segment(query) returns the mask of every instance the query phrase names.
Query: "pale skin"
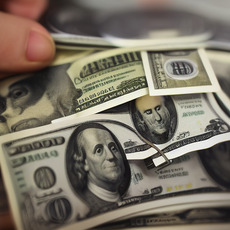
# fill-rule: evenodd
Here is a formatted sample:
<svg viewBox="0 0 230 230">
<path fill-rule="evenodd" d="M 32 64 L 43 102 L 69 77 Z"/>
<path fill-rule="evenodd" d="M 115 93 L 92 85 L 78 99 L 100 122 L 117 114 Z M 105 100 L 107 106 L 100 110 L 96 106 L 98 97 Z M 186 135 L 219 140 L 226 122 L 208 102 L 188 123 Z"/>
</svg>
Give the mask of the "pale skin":
<svg viewBox="0 0 230 230">
<path fill-rule="evenodd" d="M 48 4 L 49 0 L 0 0 L 0 32 L 1 30 L 0 39 L 0 78 L 6 77 L 13 74 L 31 72 L 38 70 L 49 65 L 53 59 L 55 54 L 55 47 L 53 39 L 46 29 L 38 23 L 36 21 L 45 10 Z M 167 4 L 169 0 L 138 0 L 138 6 L 145 8 L 163 6 Z"/>
<path fill-rule="evenodd" d="M 151 96 L 147 95 L 142 97 L 141 97 L 136 100 L 136 106 L 142 115 L 143 119 L 148 127 L 153 133 L 160 134 L 167 132 L 169 126 L 170 116 L 168 109 L 164 106 L 163 100 L 161 96 Z"/>
<path fill-rule="evenodd" d="M 0 0 L 0 55 L 0 79 L 16 73 L 27 72 L 38 70 L 48 65 L 54 57 L 55 53 L 55 45 L 48 31 L 39 24 L 36 21 L 47 7 L 47 0 Z M 0 215 L 0 229 L 14 229 L 14 223 L 10 214 L 7 212 Z"/>
<path fill-rule="evenodd" d="M 30 75 L 21 75 L 13 82 L 11 78 L 2 80 L 2 86 L 0 83 L 0 96 L 3 101 L 5 101 L 1 103 L 6 103 L 6 108 L 2 110 L 0 116 L 5 119 L 5 122 L 0 124 L 0 134 L 5 134 L 1 133 L 4 129 L 1 126 L 5 126 L 6 132 L 12 132 L 19 131 L 24 129 L 37 127 L 43 125 L 50 123 L 52 120 L 60 117 L 59 113 L 50 100 L 47 95 L 38 85 L 34 86 L 25 81 Z"/>
<path fill-rule="evenodd" d="M 53 40 L 47 30 L 36 21 L 44 11 L 46 9 L 48 2 L 47 0 L 0 0 L 0 29 L 1 33 L 0 38 L 0 78 L 2 78 L 15 73 L 35 71 L 48 65 L 54 57 L 55 53 L 55 46 Z"/>
<path fill-rule="evenodd" d="M 109 191 L 116 191 L 118 188 L 124 174 L 125 168 L 121 154 L 117 145 L 112 137 L 108 131 L 94 128 L 90 128 L 83 131 L 79 136 L 77 140 L 80 144 L 81 147 L 85 149 L 86 158 L 85 163 L 85 169 L 88 173 L 88 178 L 91 182 L 100 187 Z"/>
<path fill-rule="evenodd" d="M 38 23 L 36 21 L 44 11 L 46 9 L 48 0 L 0 0 L 0 55 L 0 78 L 4 78 L 10 75 L 19 73 L 32 72 L 40 69 L 46 66 L 48 66 L 53 59 L 55 54 L 55 46 L 53 40 L 47 30 Z M 13 220 L 10 214 L 7 212 L 5 213 L 1 213 L 0 218 L 0 229 L 15 229 Z M 145 2 L 148 3 L 148 0 Z"/>
<path fill-rule="evenodd" d="M 55 47 L 53 39 L 46 29 L 38 23 L 36 21 L 45 10 L 48 4 L 48 0 L 0 0 L 0 32 L 1 30 L 0 39 L 0 78 L 6 77 L 13 74 L 31 72 L 38 70 L 49 65 L 53 59 L 55 54 Z M 139 0 L 137 4 L 141 7 L 155 7 L 167 4 L 167 0 Z"/>
</svg>

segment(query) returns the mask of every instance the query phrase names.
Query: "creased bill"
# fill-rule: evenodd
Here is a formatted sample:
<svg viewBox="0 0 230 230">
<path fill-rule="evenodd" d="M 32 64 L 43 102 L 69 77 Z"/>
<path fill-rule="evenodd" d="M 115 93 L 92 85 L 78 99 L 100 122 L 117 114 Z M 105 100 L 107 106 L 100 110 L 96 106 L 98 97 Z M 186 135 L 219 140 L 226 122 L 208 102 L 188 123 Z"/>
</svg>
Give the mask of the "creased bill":
<svg viewBox="0 0 230 230">
<path fill-rule="evenodd" d="M 83 56 L 87 56 L 90 52 L 60 51 L 57 55 L 52 65 L 40 71 L 34 73 L 15 76 L 2 80 L 0 87 L 0 134 L 2 135 L 11 132 L 15 132 L 48 124 L 53 120 L 63 117 L 67 117 L 72 114 L 78 113 L 87 109 L 86 115 L 91 114 L 117 105 L 147 94 L 148 90 L 140 53 L 131 51 L 127 53 L 112 55 L 111 52 L 108 58 L 104 57 L 95 61 L 91 58 L 82 59 Z M 80 59 L 80 61 L 72 63 L 75 59 Z M 87 62 L 92 60 L 92 64 Z M 86 64 L 81 65 L 82 61 Z"/>
<path fill-rule="evenodd" d="M 142 52 L 143 62 L 145 72 L 149 87 L 149 94 L 153 96 L 156 95 L 170 95 L 190 93 L 210 92 L 219 91 L 220 87 L 213 70 L 211 66 L 204 50 L 202 48 L 197 50 L 175 50 L 158 52 L 152 51 L 148 51 Z"/>
<path fill-rule="evenodd" d="M 143 61 L 140 54 L 140 50 L 145 50 L 146 48 L 137 47 L 133 49 L 116 49 L 89 55 L 91 52 L 61 51 L 52 65 L 40 71 L 34 73 L 15 76 L 2 80 L 0 86 L 0 134 L 19 131 L 26 129 L 39 127 L 48 124 L 52 121 L 75 114 L 75 117 L 90 115 L 132 100 L 147 94 L 149 89 L 143 67 Z M 160 49 L 166 52 L 170 49 L 182 53 L 189 49 L 188 48 L 163 46 L 159 47 L 151 48 L 151 52 L 158 53 Z M 198 86 L 199 91 L 203 92 L 202 86 Z M 182 94 L 188 94 L 187 87 Z M 164 95 L 168 95 L 166 88 Z"/>
<path fill-rule="evenodd" d="M 170 160 L 192 151 L 210 147 L 220 142 L 230 140 L 230 135 L 229 118 L 218 104 L 213 94 L 195 94 L 185 95 L 163 96 L 151 96 L 147 95 L 132 101 L 110 109 L 101 113 L 83 118 L 87 121 L 100 120 L 116 125 L 114 130 L 121 139 L 124 135 L 122 142 L 126 149 L 127 159 L 146 159 L 146 163 L 151 167 L 159 166 L 164 163 L 166 159 Z M 73 118 L 64 119 L 53 121 L 55 125 L 60 125 L 63 121 L 63 126 L 79 123 Z M 143 142 L 153 149 L 150 151 L 141 147 Z"/>
<path fill-rule="evenodd" d="M 207 164 L 212 164 L 206 156 L 203 162 L 198 153 L 191 153 L 175 160 L 173 164 L 166 168 L 157 172 L 153 170 L 148 170 L 143 161 L 127 161 L 124 149 L 108 127 L 97 124 L 88 123 L 87 126 L 80 126 L 73 128 L 70 133 L 68 129 L 59 133 L 47 133 L 12 141 L 6 142 L 2 145 L 1 160 L 3 164 L 3 171 L 6 181 L 12 209 L 18 229 L 54 229 L 58 228 L 65 229 L 86 229 L 110 221 L 143 211 L 149 210 L 153 213 L 159 209 L 175 205 L 191 204 L 200 202 L 200 206 L 205 207 L 212 201 L 230 206 L 229 179 L 229 172 L 221 172 L 226 176 L 224 184 L 218 176 L 218 169 L 229 170 L 229 168 L 223 168 L 221 164 L 225 164 L 218 151 L 229 150 L 229 142 L 221 143 L 227 145 L 213 150 L 215 152 L 214 161 L 216 168 L 211 172 L 206 168 Z M 221 154 L 228 155 L 229 151 Z"/>
<path fill-rule="evenodd" d="M 229 118 L 217 103 L 213 94 L 193 94 L 189 95 L 159 96 L 144 96 L 132 101 L 97 114 L 77 119 L 71 119 L 68 117 L 52 124 L 34 129 L 19 132 L 21 138 L 36 135 L 43 135 L 51 133 L 63 136 L 65 131 L 69 136 L 75 126 L 79 126 L 90 122 L 103 124 L 112 130 L 115 135 L 120 141 L 125 151 L 126 157 L 131 160 L 145 159 L 151 157 L 150 163 L 156 166 L 160 165 L 164 160 L 162 153 L 169 159 L 174 159 L 186 153 L 197 150 L 210 147 L 217 143 L 230 140 Z M 18 140 L 18 133 L 12 133 L 1 137 L 1 142 L 8 140 Z M 32 145 L 27 148 L 35 148 Z M 24 151 L 22 150 L 13 150 L 11 151 Z"/>
<path fill-rule="evenodd" d="M 153 97 L 145 96 L 136 100 L 134 107 L 133 119 L 137 122 L 134 123 L 137 129 L 147 139 L 158 146 L 168 159 L 172 159 L 175 157 L 180 155 L 180 151 L 184 152 L 188 152 L 209 147 L 217 143 L 230 140 L 230 128 L 229 126 L 230 122 L 229 118 L 225 112 L 219 105 L 213 94 L 209 93 L 207 94 L 175 95 L 170 97 L 166 96 L 161 97 L 157 96 Z M 158 165 L 157 161 L 154 156 L 145 161 L 151 168 L 152 161 Z M 171 97 L 173 103 L 169 101 Z"/>
<path fill-rule="evenodd" d="M 27 129 L 33 128 L 51 123 L 52 120 L 59 118 L 68 116 L 71 114 L 75 113 L 76 105 L 75 100 L 81 95 L 81 91 L 75 88 L 66 72 L 68 68 L 73 61 L 81 58 L 90 54 L 93 51 L 57 51 L 55 58 L 49 67 L 48 67 L 36 72 L 11 76 L 0 81 L 0 135 L 1 135 L 11 132 L 15 132 Z"/>
<path fill-rule="evenodd" d="M 76 114 L 84 111 L 88 114 L 96 113 L 123 103 L 144 95 L 148 93 L 148 87 L 143 67 L 141 55 L 139 51 L 117 49 L 107 52 L 102 52 L 74 62 L 70 67 L 67 72 L 73 82 L 74 86 L 82 90 L 82 95 L 77 99 Z"/>
<path fill-rule="evenodd" d="M 204 224 L 208 224 L 210 230 L 210 224 L 214 225 L 220 223 L 219 227 L 223 228 L 225 223 L 225 229 L 229 229 L 230 211 L 230 207 L 212 206 L 212 204 L 208 207 L 204 207 L 198 208 L 194 207 L 188 208 L 185 207 L 177 209 L 173 206 L 173 211 L 171 210 L 167 212 L 159 212 L 155 214 L 143 215 L 135 217 L 121 221 L 114 222 L 100 226 L 96 229 L 104 230 L 105 229 L 120 229 L 147 228 L 151 227 L 166 226 L 172 228 L 172 225 L 176 230 L 176 226 L 179 225 L 184 228 L 189 228 L 192 224 L 194 228 L 204 228 Z M 218 228 L 218 224 L 212 229 Z"/>
</svg>

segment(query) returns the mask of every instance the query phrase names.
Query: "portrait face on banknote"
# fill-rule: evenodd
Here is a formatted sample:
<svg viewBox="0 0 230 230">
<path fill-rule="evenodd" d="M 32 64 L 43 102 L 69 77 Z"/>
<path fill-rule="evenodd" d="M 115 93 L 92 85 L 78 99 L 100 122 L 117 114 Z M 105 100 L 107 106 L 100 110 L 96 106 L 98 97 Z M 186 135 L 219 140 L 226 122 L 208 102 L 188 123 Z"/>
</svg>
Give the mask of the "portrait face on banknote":
<svg viewBox="0 0 230 230">
<path fill-rule="evenodd" d="M 68 65 L 50 67 L 36 73 L 11 77 L 1 81 L 0 86 L 0 120 L 1 134 L 9 132 L 14 132 L 43 125 L 49 124 L 52 120 L 74 113 L 74 99 L 79 97 L 81 92 L 75 89 L 71 81 L 65 72 Z"/>
<path fill-rule="evenodd" d="M 131 111 L 133 122 L 136 128 L 141 135 L 148 140 L 156 144 L 160 144 L 165 143 L 170 140 L 173 136 L 176 128 L 177 122 L 177 117 L 176 110 L 171 97 L 156 96 L 152 96 L 146 95 L 135 100 L 135 101 L 131 106 Z"/>
<path fill-rule="evenodd" d="M 74 190 L 83 197 L 86 201 L 91 198 L 96 197 L 92 200 L 101 200 L 104 202 L 118 202 L 127 189 L 130 182 L 130 168 L 121 145 L 116 136 L 107 128 L 103 125 L 98 123 L 85 123 L 78 126 L 72 134 L 69 140 L 69 143 L 67 148 L 66 159 L 67 172 L 69 177 L 70 182 Z M 109 198 L 104 194 L 110 194 Z"/>
<path fill-rule="evenodd" d="M 200 157 L 205 168 L 211 177 L 219 184 L 227 188 L 230 188 L 230 143 L 229 141 L 227 142 L 223 142 L 216 145 L 208 149 L 201 150 L 199 153 Z"/>
</svg>

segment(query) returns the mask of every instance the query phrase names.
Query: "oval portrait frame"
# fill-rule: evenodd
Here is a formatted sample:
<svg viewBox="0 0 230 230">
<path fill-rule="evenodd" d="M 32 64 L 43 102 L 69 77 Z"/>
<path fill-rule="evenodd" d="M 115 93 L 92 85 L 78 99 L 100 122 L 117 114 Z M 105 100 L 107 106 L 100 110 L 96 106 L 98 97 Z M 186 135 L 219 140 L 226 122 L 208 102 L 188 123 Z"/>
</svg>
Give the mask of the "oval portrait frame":
<svg viewBox="0 0 230 230">
<path fill-rule="evenodd" d="M 198 75 L 199 71 L 197 66 L 193 61 L 186 59 L 170 59 L 166 61 L 163 68 L 164 68 L 164 72 L 165 71 L 167 76 L 175 80 L 189 80 L 196 77 Z M 175 75 L 170 72 L 168 66 L 171 65 L 172 62 L 181 62 L 189 64 L 192 68 L 193 69 L 192 73 L 184 75 Z"/>
</svg>

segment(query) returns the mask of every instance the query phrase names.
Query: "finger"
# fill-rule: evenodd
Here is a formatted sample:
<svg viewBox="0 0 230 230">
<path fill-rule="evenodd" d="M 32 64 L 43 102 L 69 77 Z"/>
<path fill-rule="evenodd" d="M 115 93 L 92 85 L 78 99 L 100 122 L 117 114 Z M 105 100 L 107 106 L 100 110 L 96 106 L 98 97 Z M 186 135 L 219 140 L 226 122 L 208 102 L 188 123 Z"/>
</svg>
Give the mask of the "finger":
<svg viewBox="0 0 230 230">
<path fill-rule="evenodd" d="M 54 56 L 55 52 L 55 48 L 54 43 L 49 33 L 41 25 L 34 21 L 16 16 L 6 14 L 0 12 L 0 32 L 1 30 L 0 39 L 0 72 L 10 73 L 17 72 L 24 72 L 36 70 L 48 65 L 52 60 Z"/>
<path fill-rule="evenodd" d="M 0 5 L 1 9 L 7 12 L 20 16 L 26 17 L 32 19 L 38 19 L 42 13 L 46 9 L 48 2 L 47 0 L 0 0 L 1 1 Z"/>
</svg>

